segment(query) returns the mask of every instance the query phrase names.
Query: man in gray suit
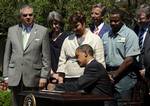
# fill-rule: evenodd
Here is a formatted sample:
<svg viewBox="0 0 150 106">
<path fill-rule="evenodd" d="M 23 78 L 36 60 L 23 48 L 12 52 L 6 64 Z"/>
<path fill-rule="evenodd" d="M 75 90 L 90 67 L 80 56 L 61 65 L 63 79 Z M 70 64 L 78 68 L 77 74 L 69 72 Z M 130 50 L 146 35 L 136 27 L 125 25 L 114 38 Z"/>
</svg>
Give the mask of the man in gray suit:
<svg viewBox="0 0 150 106">
<path fill-rule="evenodd" d="M 3 73 L 4 80 L 12 90 L 13 100 L 13 106 L 20 106 L 20 102 L 21 102 L 20 98 L 17 94 L 22 90 L 35 90 L 42 89 L 44 88 L 46 83 L 47 83 L 47 79 L 49 74 L 50 66 L 50 56 L 49 41 L 47 33 L 47 28 L 41 26 L 34 23 L 33 8 L 29 5 L 25 5 L 20 8 L 20 14 L 21 24 L 16 25 L 9 28 L 8 32 L 8 36 L 6 45 L 4 58 Z"/>
</svg>

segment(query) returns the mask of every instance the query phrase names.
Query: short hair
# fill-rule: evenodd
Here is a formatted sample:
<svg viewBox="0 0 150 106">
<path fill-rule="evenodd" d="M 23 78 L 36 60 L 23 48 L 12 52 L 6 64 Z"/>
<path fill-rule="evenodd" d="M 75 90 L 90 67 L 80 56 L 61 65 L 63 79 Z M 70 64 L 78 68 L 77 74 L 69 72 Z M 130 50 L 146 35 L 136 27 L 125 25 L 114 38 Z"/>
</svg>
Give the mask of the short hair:
<svg viewBox="0 0 150 106">
<path fill-rule="evenodd" d="M 106 6 L 101 3 L 96 4 L 92 5 L 92 9 L 95 8 L 100 8 L 102 10 L 101 14 L 102 18 L 106 13 L 107 9 L 106 10 Z"/>
<path fill-rule="evenodd" d="M 94 54 L 93 48 L 88 44 L 84 44 L 80 46 L 76 49 L 76 51 L 80 51 L 84 53 L 89 54 L 91 56 L 95 55 Z"/>
<path fill-rule="evenodd" d="M 61 30 L 63 30 L 64 24 L 62 15 L 58 12 L 54 11 L 50 12 L 49 13 L 49 14 L 47 18 L 47 21 L 48 25 L 51 25 L 54 20 L 58 22 L 59 22 L 60 26 L 61 26 Z"/>
<path fill-rule="evenodd" d="M 142 12 L 144 12 L 145 13 L 147 18 L 150 18 L 150 5 L 148 4 L 143 4 L 139 6 L 136 12 L 137 16 L 138 15 Z"/>
<path fill-rule="evenodd" d="M 83 24 L 84 23 L 86 22 L 86 18 L 84 14 L 82 12 L 78 11 L 75 12 L 75 13 L 71 15 L 69 19 L 69 23 L 75 23 L 79 22 Z"/>
<path fill-rule="evenodd" d="M 33 11 L 33 7 L 32 6 L 28 4 L 23 4 L 25 5 L 21 5 L 19 9 L 21 15 L 21 10 L 25 8 L 31 8 Z"/>
<path fill-rule="evenodd" d="M 53 12 L 49 12 L 49 14 L 47 18 L 47 22 L 51 22 L 55 20 L 61 23 L 63 23 L 63 19 L 61 14 L 55 11 L 51 11 Z"/>
<path fill-rule="evenodd" d="M 110 13 L 111 14 L 119 14 L 122 21 L 123 19 L 124 21 L 124 16 L 125 12 L 119 8 L 115 8 L 111 10 Z"/>
</svg>

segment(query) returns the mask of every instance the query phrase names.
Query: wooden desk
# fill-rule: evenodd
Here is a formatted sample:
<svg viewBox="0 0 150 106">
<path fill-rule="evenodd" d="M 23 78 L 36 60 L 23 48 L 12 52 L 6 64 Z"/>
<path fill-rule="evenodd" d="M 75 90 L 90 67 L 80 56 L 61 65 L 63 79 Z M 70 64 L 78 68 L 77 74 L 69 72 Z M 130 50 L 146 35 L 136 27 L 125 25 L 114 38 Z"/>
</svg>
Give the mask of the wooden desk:
<svg viewBox="0 0 150 106">
<path fill-rule="evenodd" d="M 46 92 L 48 91 L 41 92 L 43 91 L 35 92 L 24 91 L 19 94 L 19 95 L 24 97 L 31 94 L 31 95 L 35 97 L 35 99 L 36 105 L 23 105 L 26 106 L 102 106 L 104 105 L 104 101 L 112 101 L 113 99 L 112 97 L 106 96 L 101 96 L 88 94 L 81 92 L 60 92 L 62 93 L 58 92 Z M 30 103 L 30 100 L 29 101 Z"/>
</svg>

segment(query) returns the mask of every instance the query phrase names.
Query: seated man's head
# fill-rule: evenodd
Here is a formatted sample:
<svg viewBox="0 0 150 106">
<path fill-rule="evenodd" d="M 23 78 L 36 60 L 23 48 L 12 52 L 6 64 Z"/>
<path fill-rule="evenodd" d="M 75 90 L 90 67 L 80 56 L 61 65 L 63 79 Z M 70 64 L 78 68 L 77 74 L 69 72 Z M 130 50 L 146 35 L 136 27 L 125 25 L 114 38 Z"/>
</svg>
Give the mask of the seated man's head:
<svg viewBox="0 0 150 106">
<path fill-rule="evenodd" d="M 86 65 L 91 59 L 93 59 L 93 56 L 94 52 L 91 46 L 87 44 L 86 44 L 79 46 L 76 50 L 76 52 L 75 52 L 78 63 L 81 67 L 87 66 Z"/>
</svg>

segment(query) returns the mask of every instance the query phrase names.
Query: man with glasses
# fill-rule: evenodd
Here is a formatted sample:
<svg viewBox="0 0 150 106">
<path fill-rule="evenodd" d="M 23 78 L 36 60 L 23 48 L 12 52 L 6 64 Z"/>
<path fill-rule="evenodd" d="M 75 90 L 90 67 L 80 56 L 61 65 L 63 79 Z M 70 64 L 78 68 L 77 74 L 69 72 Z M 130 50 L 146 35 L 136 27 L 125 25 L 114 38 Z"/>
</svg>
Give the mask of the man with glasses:
<svg viewBox="0 0 150 106">
<path fill-rule="evenodd" d="M 49 39 L 47 33 L 47 28 L 44 27 L 34 23 L 34 21 L 33 8 L 29 5 L 23 5 L 20 9 L 20 16 L 21 24 L 16 25 L 9 28 L 8 32 L 8 36 L 6 45 L 4 59 L 3 72 L 4 82 L 11 88 L 13 97 L 13 106 L 21 106 L 22 101 L 21 97 L 18 96 L 18 93 L 23 90 L 35 90 L 42 89 L 44 88 L 47 81 L 48 76 L 50 68 L 50 56 Z"/>
</svg>

